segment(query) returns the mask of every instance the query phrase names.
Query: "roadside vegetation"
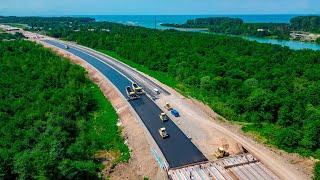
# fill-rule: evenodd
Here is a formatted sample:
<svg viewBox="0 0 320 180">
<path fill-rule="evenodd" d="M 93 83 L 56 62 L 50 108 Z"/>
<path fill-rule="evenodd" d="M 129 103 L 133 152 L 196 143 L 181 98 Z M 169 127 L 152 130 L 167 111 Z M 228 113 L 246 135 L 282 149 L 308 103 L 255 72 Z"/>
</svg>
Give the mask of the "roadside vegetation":
<svg viewBox="0 0 320 180">
<path fill-rule="evenodd" d="M 162 26 L 172 27 L 179 28 L 209 28 L 210 32 L 226 34 L 237 35 L 246 35 L 260 37 L 264 37 L 280 39 L 290 39 L 290 31 L 302 31 L 316 33 L 320 33 L 320 16 L 298 16 L 292 18 L 289 23 L 245 23 L 242 19 L 238 18 L 218 17 L 200 18 L 189 20 L 183 24 L 162 24 Z"/>
<path fill-rule="evenodd" d="M 315 167 L 314 170 L 314 179 L 316 180 L 320 180 L 320 162 L 318 162 Z"/>
<path fill-rule="evenodd" d="M 312 156 L 320 160 L 320 51 L 304 50 L 297 51 L 284 47 L 247 41 L 240 38 L 220 35 L 180 32 L 172 30 L 160 31 L 105 22 L 88 22 L 82 23 L 74 18 L 70 27 L 70 20 L 60 22 L 58 27 L 56 23 L 50 23 L 51 18 L 41 19 L 45 22 L 32 25 L 36 28 L 40 28 L 48 35 L 76 42 L 89 47 L 100 50 L 111 55 L 116 55 L 122 61 L 137 68 L 142 71 L 177 89 L 184 94 L 198 99 L 206 103 L 215 111 L 229 120 L 234 121 L 246 122 L 243 131 L 257 133 L 266 140 L 266 143 L 276 146 L 289 152 L 295 152 L 305 156 Z M 319 163 L 315 170 L 315 172 L 319 172 Z M 166 78 L 159 78 L 164 73 Z M 20 18 L 21 23 L 26 23 Z"/>
<path fill-rule="evenodd" d="M 112 106 L 105 98 L 98 87 L 91 82 L 86 76 L 86 72 L 79 66 L 70 64 L 67 60 L 55 55 L 39 45 L 24 40 L 8 41 L 0 41 L 0 150 L 0 179 L 99 179 L 99 171 L 103 168 L 101 163 L 94 158 L 98 151 L 112 152 L 119 155 L 114 163 L 128 160 L 130 155 L 127 147 L 116 124 L 118 118 Z"/>
<path fill-rule="evenodd" d="M 22 39 L 24 38 L 23 34 L 19 33 L 11 34 L 3 32 L 1 33 L 0 34 L 0 40 L 3 41 L 8 41 L 13 40 Z"/>
</svg>

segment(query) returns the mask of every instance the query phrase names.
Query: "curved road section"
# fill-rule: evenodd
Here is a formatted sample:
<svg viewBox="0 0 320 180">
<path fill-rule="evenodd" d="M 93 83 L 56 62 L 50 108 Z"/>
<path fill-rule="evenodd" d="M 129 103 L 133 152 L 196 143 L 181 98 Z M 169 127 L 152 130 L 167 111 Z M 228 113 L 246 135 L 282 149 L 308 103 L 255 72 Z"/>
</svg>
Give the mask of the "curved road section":
<svg viewBox="0 0 320 180">
<path fill-rule="evenodd" d="M 138 99 L 129 101 L 130 104 L 139 116 L 157 144 L 165 157 L 169 165 L 169 168 L 175 168 L 191 164 L 199 163 L 207 160 L 206 158 L 200 151 L 191 141 L 175 124 L 171 119 L 164 123 L 160 120 L 159 115 L 162 111 L 148 96 L 143 95 Z M 132 81 L 130 77 L 125 76 L 113 67 L 97 57 L 90 55 L 91 53 L 77 48 L 72 46 L 68 49 L 65 49 L 63 44 L 53 40 L 44 40 L 44 42 L 57 47 L 65 50 L 81 58 L 86 61 L 98 70 L 114 84 L 116 88 L 118 88 L 124 97 L 126 97 L 125 86 L 131 86 Z M 165 127 L 169 135 L 169 137 L 165 139 L 162 139 L 158 131 L 160 127 Z"/>
</svg>

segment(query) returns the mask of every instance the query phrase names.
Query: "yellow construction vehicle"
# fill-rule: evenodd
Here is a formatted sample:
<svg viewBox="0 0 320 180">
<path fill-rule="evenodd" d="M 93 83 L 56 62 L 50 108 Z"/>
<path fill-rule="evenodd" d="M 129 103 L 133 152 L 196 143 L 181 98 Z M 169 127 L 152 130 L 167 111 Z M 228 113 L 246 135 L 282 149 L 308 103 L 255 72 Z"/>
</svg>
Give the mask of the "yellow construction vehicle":
<svg viewBox="0 0 320 180">
<path fill-rule="evenodd" d="M 172 109 L 171 105 L 168 103 L 166 103 L 165 107 L 164 105 L 165 109 L 167 109 L 169 111 L 173 110 Z"/>
<path fill-rule="evenodd" d="M 136 92 L 134 93 L 140 94 L 144 94 L 144 92 L 143 88 L 137 85 L 137 83 L 132 83 L 132 89 Z"/>
<path fill-rule="evenodd" d="M 218 150 L 213 154 L 217 157 L 215 158 L 219 158 L 217 159 L 225 157 L 229 156 L 229 152 L 226 151 L 223 147 L 219 147 Z"/>
<path fill-rule="evenodd" d="M 159 133 L 160 135 L 163 139 L 168 137 L 169 136 L 166 131 L 166 129 L 167 128 L 163 127 L 159 129 Z"/>
<path fill-rule="evenodd" d="M 164 113 L 162 112 L 159 116 L 162 122 L 168 121 L 168 116 Z"/>
<path fill-rule="evenodd" d="M 139 98 L 139 97 L 135 92 L 130 86 L 128 86 L 126 87 L 126 91 L 128 98 L 128 100 L 131 100 Z"/>
</svg>

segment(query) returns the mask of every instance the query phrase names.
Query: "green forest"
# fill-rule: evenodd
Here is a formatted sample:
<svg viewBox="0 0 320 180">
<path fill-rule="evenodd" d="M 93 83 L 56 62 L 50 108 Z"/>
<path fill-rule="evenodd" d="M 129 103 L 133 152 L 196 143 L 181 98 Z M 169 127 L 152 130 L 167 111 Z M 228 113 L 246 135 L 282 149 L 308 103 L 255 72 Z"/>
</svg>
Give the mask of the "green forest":
<svg viewBox="0 0 320 180">
<path fill-rule="evenodd" d="M 199 99 L 207 104 L 215 111 L 230 121 L 244 122 L 243 131 L 258 133 L 268 143 L 290 152 L 296 152 L 304 156 L 312 156 L 320 160 L 320 51 L 302 50 L 297 51 L 277 45 L 263 44 L 247 41 L 241 38 L 210 34 L 183 32 L 172 30 L 163 31 L 104 22 L 88 22 L 82 23 L 78 21 L 71 26 L 69 21 L 61 22 L 58 27 L 55 23 L 50 24 L 50 18 L 43 19 L 42 25 L 34 25 L 48 35 L 76 42 L 112 55 L 138 69 L 145 72 L 176 89 L 185 95 Z M 0 22 L 9 22 L 4 17 Z M 21 19 L 19 23 L 25 23 Z"/>
<path fill-rule="evenodd" d="M 242 19 L 238 18 L 220 17 L 198 18 L 190 20 L 183 24 L 167 24 L 165 23 L 161 25 L 163 26 L 181 28 L 209 28 L 210 32 L 226 34 L 239 35 L 247 35 L 259 37 L 267 37 L 279 39 L 290 39 L 290 31 L 303 31 L 315 33 L 320 33 L 320 16 L 298 16 L 291 18 L 290 23 L 245 23 Z"/>
<path fill-rule="evenodd" d="M 55 55 L 41 46 L 24 40 L 4 41 L 0 40 L 0 148 L 0 179 L 100 179 L 99 171 L 103 168 L 101 163 L 93 157 L 97 151 L 111 151 L 118 152 L 119 156 L 115 163 L 128 160 L 130 155 L 127 147 L 116 124 L 118 119 L 117 115 L 111 104 L 106 100 L 100 89 L 87 78 L 85 70 L 79 66 L 70 64 L 67 60 Z"/>
<path fill-rule="evenodd" d="M 298 30 L 305 31 L 309 32 L 320 33 L 320 16 L 297 16 L 299 17 L 295 17 L 290 20 L 290 25 L 293 30 Z"/>
</svg>

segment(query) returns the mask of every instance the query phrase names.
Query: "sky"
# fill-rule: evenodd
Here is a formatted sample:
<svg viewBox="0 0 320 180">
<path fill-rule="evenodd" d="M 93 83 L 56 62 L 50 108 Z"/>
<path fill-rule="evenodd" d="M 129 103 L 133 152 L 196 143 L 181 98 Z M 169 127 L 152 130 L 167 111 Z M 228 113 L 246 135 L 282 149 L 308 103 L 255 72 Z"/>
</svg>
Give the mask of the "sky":
<svg viewBox="0 0 320 180">
<path fill-rule="evenodd" d="M 320 0 L 0 0 L 0 15 L 34 16 L 65 15 L 194 15 L 229 14 L 320 14 Z"/>
</svg>

